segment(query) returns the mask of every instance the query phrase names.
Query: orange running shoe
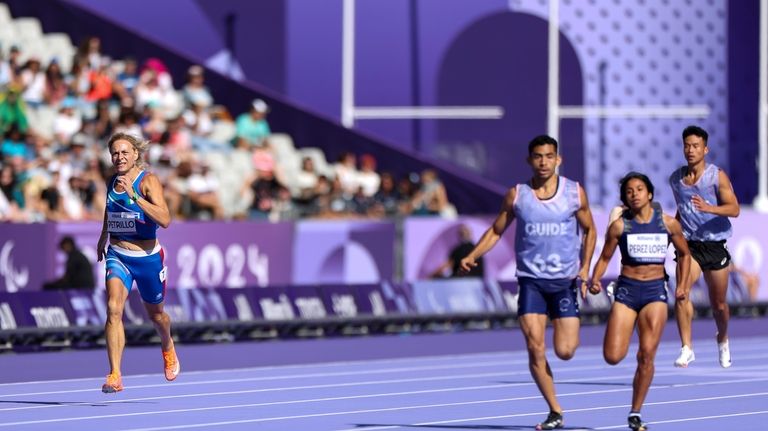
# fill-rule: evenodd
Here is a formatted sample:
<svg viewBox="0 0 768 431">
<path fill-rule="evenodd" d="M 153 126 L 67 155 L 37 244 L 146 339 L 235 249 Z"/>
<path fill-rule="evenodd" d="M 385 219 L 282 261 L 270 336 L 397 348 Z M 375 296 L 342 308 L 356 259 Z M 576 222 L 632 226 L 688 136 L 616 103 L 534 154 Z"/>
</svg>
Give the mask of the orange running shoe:
<svg viewBox="0 0 768 431">
<path fill-rule="evenodd" d="M 114 393 L 122 391 L 124 388 L 122 384 L 121 375 L 112 373 L 107 376 L 106 383 L 102 387 L 102 393 Z"/>
<path fill-rule="evenodd" d="M 168 381 L 172 381 L 176 379 L 180 371 L 180 364 L 176 355 L 175 351 L 176 350 L 172 348 L 171 350 L 162 352 L 163 356 L 165 377 Z"/>
</svg>

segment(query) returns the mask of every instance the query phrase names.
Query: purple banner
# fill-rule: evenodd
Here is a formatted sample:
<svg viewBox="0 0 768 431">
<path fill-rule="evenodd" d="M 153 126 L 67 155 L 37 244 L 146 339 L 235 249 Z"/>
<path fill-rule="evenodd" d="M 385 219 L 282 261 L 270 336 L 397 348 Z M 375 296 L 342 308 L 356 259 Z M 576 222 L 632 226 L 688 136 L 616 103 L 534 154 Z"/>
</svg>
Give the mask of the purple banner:
<svg viewBox="0 0 768 431">
<path fill-rule="evenodd" d="M 504 311 L 506 308 L 496 284 L 490 283 L 485 283 L 481 278 L 462 278 L 422 281 L 413 283 L 413 296 L 417 312 L 427 314 L 486 312 Z"/>
<path fill-rule="evenodd" d="M 266 287 L 268 288 L 248 289 L 250 293 L 249 297 L 255 306 L 256 317 L 267 320 L 286 320 L 293 319 L 298 316 L 298 312 L 293 305 L 292 297 L 288 295 L 285 288 L 281 287 Z"/>
<path fill-rule="evenodd" d="M 490 217 L 461 217 L 456 220 L 448 220 L 436 217 L 429 217 L 417 218 L 406 219 L 404 226 L 404 281 L 410 282 L 427 279 L 441 264 L 447 260 L 453 247 L 459 243 L 459 229 L 462 224 L 468 227 L 472 234 L 472 239 L 475 243 L 489 227 L 494 219 Z M 491 251 L 483 257 L 486 279 L 507 280 L 515 280 L 514 239 L 514 225 L 510 225 L 506 233 Z"/>
<path fill-rule="evenodd" d="M 356 295 L 355 302 L 375 310 L 383 302 L 385 310 L 413 311 L 412 297 L 398 290 L 399 284 L 389 284 L 394 277 L 396 236 L 394 223 L 359 221 L 306 221 L 294 224 L 234 222 L 226 223 L 174 223 L 169 229 L 160 231 L 160 240 L 166 252 L 166 264 L 169 269 L 168 286 L 173 289 L 307 285 L 377 285 L 376 289 L 369 291 L 371 297 Z M 102 226 L 98 223 L 61 223 L 57 224 L 0 224 L 0 292 L 30 292 L 39 290 L 43 282 L 61 276 L 66 258 L 56 247 L 63 235 L 72 235 L 84 254 L 95 263 L 97 240 Z M 456 220 L 425 217 L 405 219 L 403 233 L 403 282 L 410 283 L 426 279 L 447 259 L 451 249 L 458 243 L 459 225 L 466 224 L 476 242 L 492 222 L 492 217 L 462 217 Z M 768 266 L 765 261 L 768 233 L 762 228 L 767 216 L 745 209 L 734 221 L 734 236 L 727 242 L 737 270 L 732 272 L 728 300 L 732 302 L 768 301 L 768 289 L 752 279 L 768 280 Z M 485 280 L 515 281 L 514 233 L 512 224 L 493 249 L 485 257 Z M 189 312 L 228 316 L 227 307 L 241 306 L 240 312 L 247 316 L 244 304 L 254 305 L 254 316 L 260 313 L 253 298 L 228 299 L 217 309 L 197 310 L 194 302 L 197 298 L 180 297 Z M 604 211 L 594 210 L 594 216 L 598 233 L 598 240 L 593 263 L 601 251 L 608 216 Z M 605 275 L 606 280 L 616 278 L 620 270 L 620 260 L 617 252 Z M 672 277 L 670 284 L 674 289 L 675 264 L 671 246 L 665 268 Z M 700 279 L 693 296 L 697 302 L 706 303 L 706 291 Z M 98 289 L 104 288 L 102 263 L 93 265 Z M 333 304 L 324 302 L 325 311 L 332 315 Z"/>
<path fill-rule="evenodd" d="M 217 291 L 213 289 L 174 289 L 167 291 L 164 308 L 174 322 L 206 322 L 227 320 L 228 316 L 222 300 Z"/>
<path fill-rule="evenodd" d="M 223 307 L 228 319 L 245 321 L 259 319 L 261 318 L 260 309 L 258 305 L 258 301 L 253 294 L 254 289 L 233 289 L 221 288 L 217 290 Z M 259 291 L 264 288 L 258 288 Z"/>
<path fill-rule="evenodd" d="M 224 286 L 234 288 L 280 284 L 287 284 L 291 282 L 291 260 L 293 236 L 293 225 L 289 223 L 221 223 L 198 222 L 194 223 L 176 223 L 160 239 L 166 251 L 166 264 L 169 268 L 169 286 L 178 288 L 215 287 Z"/>
<path fill-rule="evenodd" d="M 394 247 L 395 233 L 394 224 L 389 222 L 341 221 L 303 221 L 296 224 L 296 230 L 294 247 L 293 284 L 335 284 L 340 283 L 353 284 L 376 283 L 382 280 L 392 279 L 394 266 Z"/>
<path fill-rule="evenodd" d="M 0 330 L 12 330 L 24 325 L 28 322 L 21 320 L 23 312 L 20 294 L 0 292 Z"/>
<path fill-rule="evenodd" d="M 165 251 L 165 263 L 168 267 L 168 287 L 175 288 L 219 287 L 224 286 L 235 288 L 250 286 L 264 286 L 272 284 L 289 284 L 291 280 L 291 261 L 293 234 L 293 225 L 289 223 L 238 223 L 185 222 L 172 224 L 169 229 L 158 231 L 158 237 Z M 89 223 L 62 223 L 55 225 L 54 242 L 64 235 L 72 235 L 83 252 L 92 262 L 96 262 L 96 245 L 101 229 L 101 224 Z M 103 263 L 94 266 L 98 288 L 104 286 Z M 57 265 L 56 274 L 63 273 L 64 255 L 59 252 L 56 258 Z"/>
<path fill-rule="evenodd" d="M 14 327 L 61 328 L 65 328 L 73 325 L 72 317 L 74 314 L 63 292 L 36 292 L 0 293 L 0 315 L 2 315 L 2 323 L 3 329 L 14 329 Z"/>
<path fill-rule="evenodd" d="M 384 282 L 379 285 L 357 285 L 352 287 L 356 296 L 356 302 L 358 305 L 358 310 L 360 314 L 378 315 L 405 313 L 411 309 L 406 300 L 402 300 L 398 301 L 398 299 L 388 282 Z"/>
<path fill-rule="evenodd" d="M 37 290 L 45 281 L 53 276 L 53 252 L 56 248 L 56 244 L 51 241 L 51 225 L 45 224 L 18 224 L 2 223 L 0 227 L 0 291 L 15 292 L 32 289 Z"/>
</svg>

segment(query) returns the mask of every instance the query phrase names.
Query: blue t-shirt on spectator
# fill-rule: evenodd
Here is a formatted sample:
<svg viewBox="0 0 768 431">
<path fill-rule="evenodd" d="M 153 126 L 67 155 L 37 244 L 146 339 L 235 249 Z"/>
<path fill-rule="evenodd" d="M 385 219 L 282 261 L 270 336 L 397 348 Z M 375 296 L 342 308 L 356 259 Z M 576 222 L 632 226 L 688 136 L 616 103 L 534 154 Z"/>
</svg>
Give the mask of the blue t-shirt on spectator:
<svg viewBox="0 0 768 431">
<path fill-rule="evenodd" d="M 10 139 L 5 139 L 2 143 L 1 151 L 3 156 L 6 158 L 10 158 L 18 156 L 24 157 L 25 159 L 30 158 L 30 152 L 25 142 L 21 141 L 14 141 Z"/>
<path fill-rule="evenodd" d="M 239 137 L 244 138 L 254 144 L 260 144 L 265 138 L 271 134 L 270 127 L 265 119 L 254 120 L 249 113 L 239 115 L 236 121 L 236 136 Z"/>
</svg>

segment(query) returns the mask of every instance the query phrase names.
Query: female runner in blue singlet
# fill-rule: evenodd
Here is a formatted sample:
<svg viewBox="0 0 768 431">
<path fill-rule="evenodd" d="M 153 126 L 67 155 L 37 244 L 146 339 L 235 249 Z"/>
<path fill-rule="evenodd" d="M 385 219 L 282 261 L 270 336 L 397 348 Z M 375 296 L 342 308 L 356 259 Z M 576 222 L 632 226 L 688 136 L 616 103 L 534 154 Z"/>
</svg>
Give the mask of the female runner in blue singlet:
<svg viewBox="0 0 768 431">
<path fill-rule="evenodd" d="M 171 221 L 170 213 L 163 195 L 163 188 L 157 177 L 143 170 L 143 156 L 147 148 L 146 142 L 130 134 L 116 133 L 107 141 L 115 173 L 108 183 L 103 229 L 97 247 L 98 261 L 106 260 L 107 318 L 105 327 L 107 350 L 110 367 L 106 382 L 102 387 L 103 393 L 113 393 L 123 390 L 121 375 L 121 359 L 125 344 L 125 334 L 122 320 L 124 307 L 132 286 L 135 281 L 147 312 L 161 339 L 162 351 L 166 380 L 173 381 L 181 370 L 170 331 L 171 320 L 163 308 L 167 274 L 164 262 L 165 254 L 157 239 L 157 226 L 167 228 Z"/>
<path fill-rule="evenodd" d="M 606 362 L 615 366 L 627 355 L 632 333 L 636 324 L 640 343 L 637 358 L 637 367 L 633 383 L 632 404 L 627 423 L 633 431 L 645 430 L 647 425 L 641 421 L 640 411 L 654 375 L 654 358 L 668 314 L 668 309 L 664 267 L 669 241 L 673 243 L 678 255 L 677 287 L 675 297 L 684 297 L 690 289 L 689 269 L 691 262 L 691 256 L 679 222 L 674 218 L 666 215 L 652 205 L 654 186 L 645 174 L 631 172 L 620 181 L 620 198 L 628 210 L 608 227 L 603 250 L 593 270 L 590 292 L 597 293 L 602 290 L 601 279 L 618 246 L 622 257 L 621 272 L 614 290 L 614 300 L 605 332 L 603 351 Z"/>
</svg>

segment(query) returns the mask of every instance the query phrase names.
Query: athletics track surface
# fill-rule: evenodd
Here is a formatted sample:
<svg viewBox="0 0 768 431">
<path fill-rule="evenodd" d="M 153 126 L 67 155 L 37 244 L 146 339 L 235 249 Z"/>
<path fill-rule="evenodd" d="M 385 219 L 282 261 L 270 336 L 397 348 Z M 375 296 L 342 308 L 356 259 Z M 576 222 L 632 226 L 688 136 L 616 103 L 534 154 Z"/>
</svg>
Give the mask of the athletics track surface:
<svg viewBox="0 0 768 431">
<path fill-rule="evenodd" d="M 175 383 L 163 381 L 159 347 L 128 347 L 124 356 L 124 392 L 107 396 L 99 391 L 107 370 L 104 349 L 40 353 L 0 354 L 0 430 L 279 430 L 326 431 L 427 430 L 527 430 L 546 416 L 547 409 L 529 375 L 520 329 L 497 331 L 219 344 L 177 346 L 183 372 Z M 679 370 L 671 365 L 679 349 L 674 322 L 668 323 L 656 360 L 656 376 L 642 413 L 652 430 L 768 430 L 768 319 L 732 319 L 731 338 L 734 366 L 723 370 L 717 363 L 712 320 L 694 321 L 696 360 L 689 369 Z M 610 367 L 603 361 L 600 348 L 604 326 L 583 326 L 581 346 L 573 360 L 564 362 L 547 353 L 555 375 L 558 395 L 565 412 L 566 429 L 625 429 L 635 363 L 636 343 L 621 365 Z"/>
</svg>

